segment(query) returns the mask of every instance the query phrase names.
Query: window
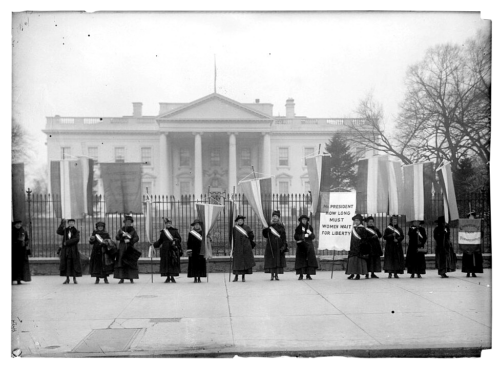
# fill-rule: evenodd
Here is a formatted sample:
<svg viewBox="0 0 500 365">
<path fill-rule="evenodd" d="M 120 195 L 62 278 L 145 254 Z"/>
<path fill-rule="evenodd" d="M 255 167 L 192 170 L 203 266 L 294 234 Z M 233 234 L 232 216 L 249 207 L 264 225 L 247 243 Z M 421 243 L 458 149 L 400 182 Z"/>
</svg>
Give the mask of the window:
<svg viewBox="0 0 500 365">
<path fill-rule="evenodd" d="M 279 193 L 282 194 L 288 194 L 288 191 L 289 185 L 288 181 L 280 181 L 279 184 Z"/>
<path fill-rule="evenodd" d="M 289 152 L 287 147 L 280 147 L 278 151 L 279 157 L 279 161 L 278 166 L 288 166 L 289 164 L 289 156 L 288 152 Z"/>
<path fill-rule="evenodd" d="M 151 165 L 152 157 L 152 149 L 149 147 L 144 147 L 142 148 L 141 149 L 141 161 L 142 163 L 147 165 Z"/>
<path fill-rule="evenodd" d="M 220 166 L 220 149 L 216 148 L 215 148 L 211 150 L 210 158 L 211 164 L 211 166 Z"/>
<path fill-rule="evenodd" d="M 149 194 L 150 196 L 152 193 L 152 182 L 145 182 L 143 181 L 142 183 L 143 195 Z"/>
<path fill-rule="evenodd" d="M 306 165 L 306 157 L 308 157 L 308 156 L 313 154 L 314 152 L 314 148 L 310 147 L 306 147 L 305 149 L 304 147 L 304 165 Z"/>
<path fill-rule="evenodd" d="M 98 162 L 98 147 L 88 147 L 88 156 L 96 162 Z"/>
<path fill-rule="evenodd" d="M 250 167 L 251 165 L 251 152 L 250 148 L 244 148 L 242 149 L 241 150 L 241 158 L 240 165 L 243 167 Z"/>
<path fill-rule="evenodd" d="M 123 147 L 115 147 L 115 162 L 121 163 L 125 162 L 125 148 Z"/>
<path fill-rule="evenodd" d="M 188 149 L 186 148 L 180 148 L 180 158 L 179 165 L 182 167 L 189 167 L 190 165 L 190 153 Z"/>
<path fill-rule="evenodd" d="M 305 189 L 304 193 L 307 194 L 309 193 L 310 189 L 310 182 L 308 181 L 307 180 L 304 184 L 304 191 Z"/>
<path fill-rule="evenodd" d="M 71 157 L 71 148 L 69 147 L 61 147 L 61 159 L 63 160 L 72 158 Z"/>
</svg>

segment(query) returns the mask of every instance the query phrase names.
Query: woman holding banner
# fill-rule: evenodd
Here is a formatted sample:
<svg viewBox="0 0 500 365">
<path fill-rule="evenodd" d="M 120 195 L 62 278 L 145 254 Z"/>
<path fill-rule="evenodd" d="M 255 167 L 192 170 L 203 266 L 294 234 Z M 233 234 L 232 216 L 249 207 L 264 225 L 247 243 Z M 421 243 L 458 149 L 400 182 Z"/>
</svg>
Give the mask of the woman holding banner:
<svg viewBox="0 0 500 365">
<path fill-rule="evenodd" d="M 407 250 L 406 261 L 407 273 L 412 275 L 410 278 L 414 278 L 416 273 L 418 278 L 422 278 L 421 275 L 426 273 L 426 261 L 424 252 L 419 252 L 419 249 L 423 248 L 427 240 L 426 229 L 420 225 L 424 222 L 414 220 L 411 225 L 408 232 L 409 242 Z"/>
<path fill-rule="evenodd" d="M 76 220 L 72 219 L 67 220 L 62 219 L 61 223 L 56 232 L 59 235 L 63 236 L 63 241 L 60 250 L 60 276 L 66 276 L 66 281 L 62 284 L 69 284 L 69 277 L 72 276 L 74 284 L 77 284 L 76 277 L 82 277 L 82 270 L 78 245 L 80 238 L 80 233 L 74 225 Z"/>
<path fill-rule="evenodd" d="M 132 226 L 133 220 L 132 216 L 125 216 L 124 223 L 125 224 L 117 233 L 116 238 L 119 242 L 118 252 L 115 263 L 114 274 L 114 278 L 120 280 L 118 284 L 123 284 L 125 279 L 129 279 L 131 283 L 134 283 L 133 279 L 139 279 L 138 271 L 138 267 L 137 263 L 141 253 L 134 248 L 135 243 L 139 242 L 139 237 L 134 227 Z"/>
<path fill-rule="evenodd" d="M 470 247 L 471 245 L 463 250 L 462 263 L 462 272 L 467 273 L 466 277 L 470 277 L 472 273 L 472 277 L 476 277 L 476 273 L 483 273 L 483 259 L 481 251 L 481 247 L 478 243 L 478 245 L 473 245 L 476 247 Z M 468 219 L 476 219 L 476 211 L 472 211 L 468 213 Z"/>
<path fill-rule="evenodd" d="M 374 219 L 371 215 L 364 220 L 367 224 L 365 228 L 367 232 L 367 240 L 370 246 L 370 250 L 369 257 L 367 261 L 367 267 L 368 273 L 366 274 L 366 278 L 369 278 L 369 274 L 371 271 L 371 278 L 379 278 L 374 272 L 381 272 L 381 257 L 383 253 L 380 243 L 380 239 L 382 236 L 382 234 L 378 228 L 374 224 Z"/>
<path fill-rule="evenodd" d="M 296 258 L 295 265 L 296 275 L 299 275 L 298 280 L 303 280 L 303 275 L 305 274 L 307 280 L 312 280 L 311 275 L 316 275 L 316 270 L 318 265 L 315 253 L 313 241 L 315 237 L 312 226 L 309 225 L 309 217 L 306 215 L 301 215 L 298 219 L 300 223 L 295 230 L 294 238 L 297 242 Z"/>
<path fill-rule="evenodd" d="M 160 254 L 160 272 L 162 277 L 166 276 L 165 284 L 170 282 L 176 283 L 174 276 L 179 276 L 180 270 L 180 258 L 183 254 L 181 243 L 182 239 L 177 228 L 172 227 L 172 220 L 168 218 L 163 218 L 164 227 L 160 232 L 160 236 L 157 242 L 154 243 L 154 248 L 159 248 L 161 245 Z"/>
<path fill-rule="evenodd" d="M 235 224 L 233 228 L 234 245 L 233 250 L 233 255 L 234 259 L 233 264 L 233 273 L 235 276 L 233 282 L 238 282 L 238 275 L 242 274 L 242 282 L 245 282 L 245 274 L 252 274 L 252 268 L 256 265 L 255 262 L 252 250 L 255 246 L 254 239 L 254 234 L 250 227 L 244 224 L 244 220 L 246 217 L 238 215 L 235 220 Z"/>
<path fill-rule="evenodd" d="M 284 226 L 280 221 L 280 211 L 277 210 L 272 213 L 271 223 L 268 228 L 264 228 L 262 232 L 263 237 L 267 238 L 266 248 L 264 258 L 264 268 L 266 273 L 271 273 L 271 281 L 275 280 L 279 280 L 278 274 L 283 274 L 284 270 L 283 270 L 286 265 L 285 253 L 288 252 L 288 247 L 286 237 L 286 232 Z"/>
<path fill-rule="evenodd" d="M 456 256 L 454 252 L 453 247 L 450 241 L 450 230 L 448 225 L 446 224 L 444 216 L 440 216 L 435 222 L 437 226 L 434 230 L 434 238 L 436 242 L 435 254 L 436 268 L 438 270 L 438 274 L 443 278 L 449 278 L 446 274 L 448 272 L 454 272 L 456 269 Z"/>
<path fill-rule="evenodd" d="M 200 219 L 195 219 L 191 225 L 193 227 L 189 233 L 187 244 L 188 264 L 188 278 L 194 278 L 194 283 L 201 283 L 201 277 L 206 277 L 206 260 L 204 256 L 200 254 L 203 242 L 203 231 L 201 226 L 202 222 Z"/>
<path fill-rule="evenodd" d="M 361 275 L 365 275 L 368 273 L 367 266 L 367 260 L 369 257 L 370 247 L 367 241 L 367 232 L 363 225 L 360 225 L 364 218 L 359 214 L 352 217 L 353 223 L 353 228 L 351 236 L 350 248 L 349 250 L 346 274 L 350 276 L 346 279 L 352 279 L 359 280 Z"/>
<path fill-rule="evenodd" d="M 405 264 L 402 242 L 404 239 L 404 234 L 402 230 L 398 225 L 398 217 L 394 214 L 391 218 L 391 222 L 385 230 L 383 238 L 386 242 L 384 260 L 384 271 L 389 274 L 388 278 L 392 278 L 393 273 L 395 278 L 399 278 L 398 274 L 404 274 Z"/>
</svg>

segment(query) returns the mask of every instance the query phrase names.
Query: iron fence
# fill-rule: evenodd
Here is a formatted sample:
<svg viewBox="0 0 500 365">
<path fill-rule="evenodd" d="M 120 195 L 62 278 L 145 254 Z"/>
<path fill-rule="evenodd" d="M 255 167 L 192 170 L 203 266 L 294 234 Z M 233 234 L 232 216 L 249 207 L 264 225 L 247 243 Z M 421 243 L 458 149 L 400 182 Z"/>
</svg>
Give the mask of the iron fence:
<svg viewBox="0 0 500 365">
<path fill-rule="evenodd" d="M 62 238 L 55 233 L 61 219 L 56 217 L 53 206 L 61 202 L 59 197 L 46 194 L 35 194 L 27 193 L 26 198 L 26 206 L 30 222 L 31 251 L 33 257 L 55 257 Z M 211 199 L 206 194 L 197 199 L 191 195 L 186 195 L 178 199 L 172 196 L 152 196 L 151 208 L 153 229 L 151 240 L 156 242 L 163 226 L 161 217 L 168 217 L 172 219 L 174 227 L 178 228 L 183 241 L 182 246 L 185 251 L 190 224 L 197 216 L 196 203 L 209 203 Z M 307 214 L 311 208 L 311 197 L 307 194 L 273 194 L 263 205 L 271 206 L 273 210 L 280 210 L 282 221 L 285 227 L 289 246 L 289 256 L 295 256 L 296 244 L 292 237 L 300 215 Z M 93 196 L 93 214 L 76 220 L 76 226 L 80 232 L 80 252 L 85 255 L 90 255 L 91 247 L 87 242 L 98 221 L 105 221 L 107 230 L 113 238 L 123 224 L 124 214 L 105 214 L 106 203 L 102 196 Z M 488 192 L 459 196 L 457 200 L 460 216 L 464 218 L 470 209 L 474 209 L 482 220 L 482 252 L 491 252 L 491 236 L 490 197 Z M 211 232 L 214 256 L 226 256 L 230 254 L 229 229 L 230 201 L 222 196 L 220 202 L 225 208 L 218 218 Z M 235 194 L 233 198 L 239 208 L 239 213 L 247 217 L 246 222 L 254 231 L 256 244 L 255 255 L 264 255 L 266 241 L 262 235 L 262 224 L 242 194 Z M 435 244 L 433 238 L 434 220 L 443 213 L 443 197 L 437 194 L 431 199 L 433 218 L 424 224 L 428 237 L 428 252 L 433 254 Z M 146 238 L 144 213 L 132 214 L 140 241 L 134 246 L 143 253 L 143 257 L 147 255 L 149 246 Z M 376 214 L 375 225 L 383 232 L 390 219 L 386 214 Z M 458 253 L 458 227 L 456 223 L 451 225 L 452 241 Z M 398 221 L 406 236 L 410 223 L 403 215 Z M 319 250 L 318 255 L 337 255 L 348 254 L 344 251 L 335 251 Z M 319 231 L 319 215 L 310 219 L 317 236 Z M 403 243 L 405 252 L 409 241 L 405 236 Z M 361 205 L 356 211 L 366 216 Z M 319 236 L 314 243 L 317 249 Z M 382 239 L 382 248 L 386 244 Z"/>
</svg>

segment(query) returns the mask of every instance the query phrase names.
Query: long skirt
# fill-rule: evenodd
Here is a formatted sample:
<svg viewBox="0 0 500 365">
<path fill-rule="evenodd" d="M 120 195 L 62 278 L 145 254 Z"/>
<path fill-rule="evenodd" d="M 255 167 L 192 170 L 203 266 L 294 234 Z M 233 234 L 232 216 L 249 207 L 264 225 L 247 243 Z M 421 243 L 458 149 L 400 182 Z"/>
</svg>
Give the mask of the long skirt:
<svg viewBox="0 0 500 365">
<path fill-rule="evenodd" d="M 420 253 L 415 250 L 408 250 L 406 261 L 407 273 L 410 274 L 425 274 L 426 272 L 426 262 L 425 255 L 424 253 Z"/>
<path fill-rule="evenodd" d="M 127 267 L 123 266 L 125 267 L 116 268 L 115 266 L 114 273 L 114 278 L 117 279 L 137 279 L 139 278 L 138 269 L 134 269 Z"/>
<path fill-rule="evenodd" d="M 249 274 L 249 275 L 253 273 L 252 268 L 249 268 L 245 270 L 233 270 L 233 274 L 236 275 L 244 275 Z"/>
<path fill-rule="evenodd" d="M 296 275 L 316 275 L 316 268 L 314 267 L 303 267 L 299 269 L 296 269 Z"/>
<path fill-rule="evenodd" d="M 472 254 L 469 254 L 464 252 L 462 258 L 462 272 L 467 273 L 483 273 L 483 258 L 481 252 L 476 252 Z"/>
<path fill-rule="evenodd" d="M 381 264 L 381 260 L 380 256 L 376 255 L 370 255 L 368 260 L 367 261 L 367 271 L 370 272 L 374 273 L 375 272 L 380 272 L 382 271 Z"/>
<path fill-rule="evenodd" d="M 438 270 L 438 274 L 441 275 L 445 274 L 448 272 L 452 272 L 456 271 L 456 256 L 453 250 L 452 249 L 447 253 L 443 250 L 436 250 L 435 258 L 436 268 Z"/>
<path fill-rule="evenodd" d="M 367 260 L 360 258 L 357 256 L 353 256 L 348 258 L 346 273 L 348 275 L 365 275 L 368 273 L 367 266 Z"/>
<path fill-rule="evenodd" d="M 398 244 L 394 242 L 387 242 L 385 247 L 384 266 L 384 272 L 388 273 L 392 273 L 403 274 L 405 267 L 405 263 L 403 251 L 401 244 Z"/>
<path fill-rule="evenodd" d="M 194 277 L 206 277 L 206 260 L 204 256 L 199 255 L 195 256 L 189 257 L 188 262 L 188 273 L 187 277 L 189 278 Z"/>
</svg>

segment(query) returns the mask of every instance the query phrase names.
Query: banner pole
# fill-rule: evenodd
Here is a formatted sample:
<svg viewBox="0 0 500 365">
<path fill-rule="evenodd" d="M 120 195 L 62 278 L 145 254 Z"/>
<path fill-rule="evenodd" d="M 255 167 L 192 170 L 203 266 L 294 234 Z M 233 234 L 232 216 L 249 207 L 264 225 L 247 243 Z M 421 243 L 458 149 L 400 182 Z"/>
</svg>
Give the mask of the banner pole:
<svg viewBox="0 0 500 365">
<path fill-rule="evenodd" d="M 207 284 L 209 281 L 209 269 L 208 271 L 209 265 L 209 259 L 207 259 L 206 262 L 206 268 L 207 280 Z"/>
</svg>

